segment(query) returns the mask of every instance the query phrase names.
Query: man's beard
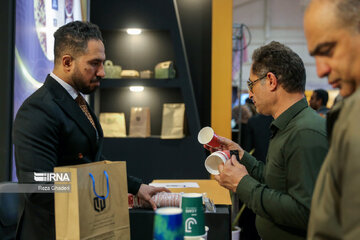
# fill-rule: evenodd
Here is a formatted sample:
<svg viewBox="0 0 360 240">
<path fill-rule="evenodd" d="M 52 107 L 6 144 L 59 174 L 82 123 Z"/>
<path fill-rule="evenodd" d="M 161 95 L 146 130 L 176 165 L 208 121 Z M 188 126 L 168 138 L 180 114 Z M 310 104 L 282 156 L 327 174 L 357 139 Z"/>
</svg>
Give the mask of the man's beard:
<svg viewBox="0 0 360 240">
<path fill-rule="evenodd" d="M 72 81 L 74 84 L 76 88 L 76 90 L 84 94 L 90 94 L 96 90 L 97 88 L 97 86 L 95 86 L 91 87 L 91 84 L 97 82 L 102 78 L 98 77 L 90 81 L 89 85 L 86 85 L 86 83 L 84 83 L 83 77 L 79 71 L 76 71 L 72 76 Z"/>
</svg>

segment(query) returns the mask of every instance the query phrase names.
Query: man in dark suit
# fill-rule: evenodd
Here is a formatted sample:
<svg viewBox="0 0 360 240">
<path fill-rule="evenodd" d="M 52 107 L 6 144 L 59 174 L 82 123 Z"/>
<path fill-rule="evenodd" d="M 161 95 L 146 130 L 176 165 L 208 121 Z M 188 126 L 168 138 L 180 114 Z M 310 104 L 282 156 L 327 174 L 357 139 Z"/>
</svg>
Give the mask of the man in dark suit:
<svg viewBox="0 0 360 240">
<path fill-rule="evenodd" d="M 96 116 L 84 100 L 82 94 L 88 94 L 94 91 L 100 84 L 100 80 L 105 76 L 103 63 L 105 59 L 105 50 L 101 33 L 96 25 L 86 22 L 77 21 L 62 26 L 54 34 L 55 39 L 54 52 L 55 58 L 53 72 L 47 76 L 44 85 L 28 98 L 20 108 L 15 119 L 13 136 L 15 148 L 15 156 L 18 180 L 23 183 L 31 181 L 33 177 L 33 172 L 52 172 L 54 167 L 61 166 L 88 163 L 105 159 L 102 155 L 103 133 Z M 31 193 L 25 195 L 25 203 L 22 207 L 17 234 L 18 239 L 55 239 L 54 202 L 54 196 L 50 193 Z M 169 190 L 163 188 L 157 188 L 142 184 L 140 179 L 128 176 L 128 190 L 147 202 L 156 210 L 156 206 L 150 197 L 156 193 Z"/>
</svg>

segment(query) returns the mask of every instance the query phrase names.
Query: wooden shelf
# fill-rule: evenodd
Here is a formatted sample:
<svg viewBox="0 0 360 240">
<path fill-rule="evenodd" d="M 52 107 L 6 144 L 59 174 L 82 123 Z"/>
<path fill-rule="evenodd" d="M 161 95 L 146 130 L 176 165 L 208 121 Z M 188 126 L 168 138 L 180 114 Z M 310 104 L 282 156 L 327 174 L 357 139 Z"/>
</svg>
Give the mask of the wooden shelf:
<svg viewBox="0 0 360 240">
<path fill-rule="evenodd" d="M 148 137 L 133 137 L 129 136 L 123 137 L 107 137 L 103 138 L 112 141 L 116 141 L 129 140 L 129 139 L 133 140 L 137 140 L 150 141 L 155 139 L 156 140 L 162 140 L 166 141 L 171 140 L 182 140 L 188 137 L 186 136 L 182 137 L 184 138 L 168 139 L 162 139 L 160 135 L 152 135 Z"/>
<path fill-rule="evenodd" d="M 172 88 L 180 88 L 182 83 L 180 79 L 153 79 L 155 78 L 149 79 L 136 79 L 138 78 L 132 79 L 124 78 L 121 78 L 117 79 L 105 79 L 101 80 L 100 89 L 107 88 L 121 87 L 138 86 L 155 87 Z"/>
</svg>

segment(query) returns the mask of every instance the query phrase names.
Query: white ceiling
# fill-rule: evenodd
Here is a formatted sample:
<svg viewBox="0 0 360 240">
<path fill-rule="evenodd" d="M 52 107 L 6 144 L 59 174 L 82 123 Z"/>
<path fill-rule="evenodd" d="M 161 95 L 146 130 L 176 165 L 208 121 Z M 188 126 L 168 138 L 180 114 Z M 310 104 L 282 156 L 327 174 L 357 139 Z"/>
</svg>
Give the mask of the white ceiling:
<svg viewBox="0 0 360 240">
<path fill-rule="evenodd" d="M 233 0 L 233 24 L 244 24 L 248 26 L 251 32 L 252 38 L 251 43 L 247 51 L 248 56 L 248 62 L 245 62 L 243 66 L 242 83 L 242 89 L 247 88 L 245 83 L 249 76 L 251 56 L 253 50 L 264 44 L 274 40 L 282 43 L 293 49 L 303 60 L 306 68 L 307 76 L 307 82 L 306 89 L 309 90 L 318 88 L 331 89 L 327 83 L 327 79 L 319 79 L 316 74 L 316 68 L 314 59 L 308 55 L 306 40 L 303 31 L 303 17 L 307 0 Z M 235 82 L 233 80 L 233 85 L 238 85 L 238 81 L 239 77 L 234 76 Z M 248 41 L 248 35 L 246 35 L 247 39 Z"/>
</svg>

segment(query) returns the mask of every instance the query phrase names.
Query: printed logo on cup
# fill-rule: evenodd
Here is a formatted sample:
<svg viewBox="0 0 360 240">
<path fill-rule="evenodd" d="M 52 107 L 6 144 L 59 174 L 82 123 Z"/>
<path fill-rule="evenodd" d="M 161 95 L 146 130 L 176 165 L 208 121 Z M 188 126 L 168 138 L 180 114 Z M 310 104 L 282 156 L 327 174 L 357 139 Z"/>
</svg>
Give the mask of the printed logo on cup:
<svg viewBox="0 0 360 240">
<path fill-rule="evenodd" d="M 201 144 L 206 145 L 213 148 L 217 149 L 220 147 L 220 143 L 217 136 L 214 131 L 211 127 L 205 127 L 201 129 L 198 134 L 198 140 Z"/>
<path fill-rule="evenodd" d="M 183 210 L 183 219 L 185 231 L 185 236 L 201 236 L 205 234 L 204 217 L 204 213 L 202 201 L 202 194 L 198 193 L 185 193 L 182 197 L 181 207 Z"/>
<path fill-rule="evenodd" d="M 191 233 L 192 231 L 192 225 L 197 225 L 197 222 L 195 218 L 189 217 L 191 218 L 186 219 L 185 222 L 185 232 L 187 233 Z"/>
<path fill-rule="evenodd" d="M 205 167 L 210 174 L 217 175 L 219 174 L 218 167 L 221 163 L 225 163 L 229 158 L 230 160 L 230 152 L 229 150 L 225 150 L 223 151 L 217 151 L 208 156 L 205 161 Z"/>
</svg>

